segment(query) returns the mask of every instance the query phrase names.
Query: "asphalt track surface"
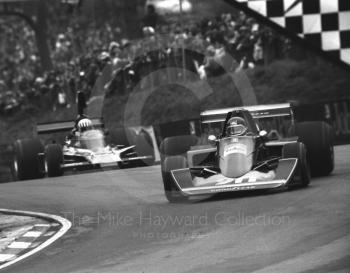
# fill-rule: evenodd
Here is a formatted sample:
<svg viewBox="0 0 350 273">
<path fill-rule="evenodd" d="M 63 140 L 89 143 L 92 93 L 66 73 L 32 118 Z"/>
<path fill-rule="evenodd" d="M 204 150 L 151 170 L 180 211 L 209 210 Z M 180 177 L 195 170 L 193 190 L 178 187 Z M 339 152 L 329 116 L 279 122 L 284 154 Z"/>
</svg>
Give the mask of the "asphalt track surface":
<svg viewBox="0 0 350 273">
<path fill-rule="evenodd" d="M 350 215 L 348 211 L 350 203 L 350 146 L 338 146 L 336 150 L 336 167 L 332 176 L 314 179 L 308 188 L 299 190 L 274 192 L 269 194 L 255 193 L 225 194 L 201 201 L 197 201 L 186 204 L 169 204 L 164 198 L 159 166 L 143 168 L 89 173 L 78 175 L 69 175 L 58 178 L 0 184 L 0 207 L 4 208 L 35 211 L 60 215 L 70 220 L 74 226 L 63 237 L 41 252 L 5 270 L 7 272 L 72 272 L 76 273 L 103 272 L 280 272 L 350 272 Z"/>
</svg>

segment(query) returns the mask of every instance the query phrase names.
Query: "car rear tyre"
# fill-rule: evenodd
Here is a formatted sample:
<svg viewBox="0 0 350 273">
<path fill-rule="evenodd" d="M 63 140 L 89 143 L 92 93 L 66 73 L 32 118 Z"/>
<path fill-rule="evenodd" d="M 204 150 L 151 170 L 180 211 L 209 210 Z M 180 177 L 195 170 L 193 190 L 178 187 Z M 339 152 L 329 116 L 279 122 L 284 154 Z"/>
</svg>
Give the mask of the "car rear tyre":
<svg viewBox="0 0 350 273">
<path fill-rule="evenodd" d="M 303 142 L 306 146 L 308 155 L 308 159 L 310 163 L 310 167 L 312 176 L 320 176 L 329 175 L 333 171 L 334 167 L 334 156 L 333 137 L 333 133 L 330 125 L 324 122 L 303 122 L 295 124 L 295 132 L 301 142 Z"/>
<path fill-rule="evenodd" d="M 282 152 L 282 158 L 296 158 L 299 160 L 298 161 L 294 175 L 293 182 L 290 186 L 291 187 L 295 186 L 306 187 L 309 185 L 310 181 L 310 171 L 309 162 L 307 158 L 307 152 L 306 148 L 304 144 L 300 142 L 295 142 L 297 143 L 289 143 L 285 145 L 284 146 Z"/>
<path fill-rule="evenodd" d="M 170 203 L 175 203 L 184 202 L 189 199 L 187 198 L 189 197 L 183 195 L 178 188 L 172 176 L 171 171 L 171 170 L 180 169 L 186 168 L 188 166 L 186 158 L 178 155 L 179 156 L 173 156 L 165 157 L 164 161 L 162 161 L 162 175 L 164 187 L 165 195 L 167 199 Z"/>
<path fill-rule="evenodd" d="M 40 154 L 44 154 L 44 148 L 42 144 L 39 139 L 23 139 L 17 140 L 14 144 L 14 153 L 13 170 L 14 178 L 17 180 L 35 179 L 44 177 L 44 174 L 42 164 L 40 160 Z"/>
<path fill-rule="evenodd" d="M 61 146 L 57 144 L 50 144 L 46 146 L 45 151 L 45 170 L 47 174 L 48 177 L 53 177 L 62 176 L 63 174 L 62 163 L 63 165 L 63 154 Z"/>
</svg>

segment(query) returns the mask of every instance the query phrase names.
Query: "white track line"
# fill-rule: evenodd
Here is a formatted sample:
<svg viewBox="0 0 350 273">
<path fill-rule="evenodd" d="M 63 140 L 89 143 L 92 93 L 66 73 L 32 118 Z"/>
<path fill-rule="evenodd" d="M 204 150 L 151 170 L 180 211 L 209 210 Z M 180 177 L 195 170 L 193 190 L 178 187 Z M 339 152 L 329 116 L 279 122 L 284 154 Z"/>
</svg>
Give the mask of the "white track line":
<svg viewBox="0 0 350 273">
<path fill-rule="evenodd" d="M 59 216 L 42 213 L 23 211 L 3 209 L 0 209 L 0 212 L 6 213 L 19 214 L 27 216 L 39 217 L 42 218 L 57 222 L 62 226 L 60 230 L 53 236 L 41 244 L 37 247 L 14 259 L 0 266 L 0 270 L 7 267 L 28 257 L 40 251 L 46 247 L 50 245 L 62 236 L 69 230 L 71 226 L 71 222 L 64 218 Z M 6 261 L 15 257 L 17 255 L 0 254 L 0 261 Z"/>
<path fill-rule="evenodd" d="M 42 234 L 42 232 L 36 231 L 28 231 L 28 232 L 22 235 L 21 237 L 40 237 Z"/>
<path fill-rule="evenodd" d="M 17 242 L 13 242 L 9 245 L 6 247 L 9 248 L 21 249 L 25 249 L 29 248 L 32 243 L 30 242 L 23 242 L 19 241 Z"/>
</svg>

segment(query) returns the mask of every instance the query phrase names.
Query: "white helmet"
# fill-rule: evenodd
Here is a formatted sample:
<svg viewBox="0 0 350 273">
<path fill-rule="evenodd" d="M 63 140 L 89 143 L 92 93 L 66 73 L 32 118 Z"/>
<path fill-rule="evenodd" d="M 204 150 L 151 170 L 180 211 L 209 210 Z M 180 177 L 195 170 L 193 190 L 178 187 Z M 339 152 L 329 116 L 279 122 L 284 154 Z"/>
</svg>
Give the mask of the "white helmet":
<svg viewBox="0 0 350 273">
<path fill-rule="evenodd" d="M 90 119 L 86 118 L 81 119 L 78 123 L 77 126 L 80 132 L 85 131 L 91 128 L 92 127 L 92 123 Z"/>
</svg>

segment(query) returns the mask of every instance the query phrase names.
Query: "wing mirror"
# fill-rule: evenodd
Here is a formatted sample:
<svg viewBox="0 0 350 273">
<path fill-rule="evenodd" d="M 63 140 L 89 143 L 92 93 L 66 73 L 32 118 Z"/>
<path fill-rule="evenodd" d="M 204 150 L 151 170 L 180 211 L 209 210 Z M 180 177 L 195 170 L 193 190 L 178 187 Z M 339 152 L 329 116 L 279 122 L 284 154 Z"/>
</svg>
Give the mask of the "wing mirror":
<svg viewBox="0 0 350 273">
<path fill-rule="evenodd" d="M 213 144 L 217 142 L 218 140 L 216 136 L 214 135 L 209 135 L 208 138 L 209 143 Z"/>
</svg>

